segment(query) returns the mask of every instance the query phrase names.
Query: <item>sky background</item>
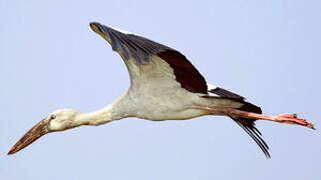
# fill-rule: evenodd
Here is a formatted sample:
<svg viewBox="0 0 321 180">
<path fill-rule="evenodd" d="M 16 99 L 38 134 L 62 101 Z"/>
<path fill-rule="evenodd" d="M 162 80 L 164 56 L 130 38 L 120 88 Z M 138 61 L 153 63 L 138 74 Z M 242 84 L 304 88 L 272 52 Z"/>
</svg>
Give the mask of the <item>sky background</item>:
<svg viewBox="0 0 321 180">
<path fill-rule="evenodd" d="M 87 113 L 104 107 L 113 101 L 129 87 L 129 76 L 121 59 L 100 36 L 91 31 L 88 23 L 93 21 L 137 33 L 153 40 L 167 45 L 182 52 L 199 70 L 209 82 L 244 96 L 251 102 L 260 106 L 266 114 L 295 113 L 315 123 L 317 130 L 320 126 L 321 98 L 320 94 L 321 24 L 320 1 L 279 0 L 251 1 L 240 0 L 176 1 L 171 0 L 153 1 L 98 1 L 54 0 L 56 1 L 24 0 L 7 1 L 0 0 L 0 88 L 0 179 L 7 180 L 66 179 L 153 180 L 176 179 L 190 180 L 221 179 L 241 180 L 268 179 L 317 180 L 321 179 L 321 137 L 320 132 L 301 127 L 262 121 L 256 122 L 270 148 L 272 159 L 267 160 L 259 148 L 241 128 L 229 118 L 208 116 L 185 121 L 152 122 L 135 118 L 130 118 L 97 127 L 83 127 L 46 135 L 22 151 L 12 156 L 6 155 L 13 144 L 30 128 L 54 110 L 64 108 L 75 108 Z"/>
</svg>

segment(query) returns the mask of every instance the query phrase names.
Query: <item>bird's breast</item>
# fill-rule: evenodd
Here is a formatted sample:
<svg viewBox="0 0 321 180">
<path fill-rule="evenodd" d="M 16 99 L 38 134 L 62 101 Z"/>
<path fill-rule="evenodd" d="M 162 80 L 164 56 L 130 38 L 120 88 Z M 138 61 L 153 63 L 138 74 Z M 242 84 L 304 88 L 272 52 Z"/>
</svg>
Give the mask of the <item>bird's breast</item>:
<svg viewBox="0 0 321 180">
<path fill-rule="evenodd" d="M 124 99 L 127 103 L 123 103 L 124 109 L 126 109 L 128 116 L 132 116 L 145 119 L 152 120 L 188 119 L 199 116 L 204 115 L 204 111 L 192 108 L 192 105 L 200 100 L 198 94 L 189 91 L 183 88 L 177 80 L 172 68 L 168 63 L 157 56 L 153 56 L 152 61 L 148 64 L 137 65 L 132 59 L 126 60 L 126 65 L 130 73 L 131 81 L 131 85 Z"/>
<path fill-rule="evenodd" d="M 127 96 L 129 101 L 126 103 L 130 110 L 131 116 L 137 117 L 139 118 L 158 121 L 159 120 L 172 120 L 187 119 L 204 115 L 207 113 L 202 110 L 192 108 L 193 103 L 199 98 L 197 94 L 189 92 L 179 87 L 163 88 L 155 88 L 158 86 L 147 85 L 148 87 L 142 85 L 139 87 L 131 87 L 128 92 Z"/>
</svg>

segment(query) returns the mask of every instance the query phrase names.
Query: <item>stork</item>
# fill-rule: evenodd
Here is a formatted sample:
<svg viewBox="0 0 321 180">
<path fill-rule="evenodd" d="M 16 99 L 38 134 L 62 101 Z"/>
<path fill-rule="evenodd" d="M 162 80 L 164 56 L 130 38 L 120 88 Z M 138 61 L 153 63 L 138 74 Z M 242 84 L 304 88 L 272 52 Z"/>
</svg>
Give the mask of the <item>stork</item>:
<svg viewBox="0 0 321 180">
<path fill-rule="evenodd" d="M 300 117 L 295 114 L 282 114 L 275 116 L 262 115 L 261 108 L 245 100 L 245 98 L 222 88 L 208 84 L 204 78 L 186 57 L 178 51 L 171 48 L 138 35 L 102 25 L 96 22 L 91 22 L 90 26 L 92 30 L 102 36 L 121 57 L 127 67 L 130 77 L 130 87 L 115 102 L 100 110 L 88 114 L 72 109 L 65 109 L 57 110 L 51 113 L 44 119 L 31 128 L 11 149 L 8 153 L 8 155 L 15 153 L 27 146 L 45 134 L 52 132 L 62 131 L 84 125 L 95 126 L 105 124 L 117 120 L 129 117 L 137 117 L 143 119 L 154 121 L 173 120 L 184 120 L 206 115 L 228 116 L 236 122 L 258 145 L 267 157 L 270 157 L 268 146 L 262 138 L 260 132 L 255 126 L 255 120 L 266 120 L 275 122 L 300 125 L 314 129 L 313 124 Z"/>
</svg>

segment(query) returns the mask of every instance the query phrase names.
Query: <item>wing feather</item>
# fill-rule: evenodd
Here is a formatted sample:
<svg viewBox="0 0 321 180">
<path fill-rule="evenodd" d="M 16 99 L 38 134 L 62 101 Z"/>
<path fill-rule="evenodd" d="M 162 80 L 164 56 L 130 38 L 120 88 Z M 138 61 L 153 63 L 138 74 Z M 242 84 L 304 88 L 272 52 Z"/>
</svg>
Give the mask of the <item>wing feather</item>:
<svg viewBox="0 0 321 180">
<path fill-rule="evenodd" d="M 152 56 L 158 56 L 167 63 L 168 63 L 173 70 L 177 82 L 181 84 L 181 87 L 191 92 L 196 93 L 207 93 L 207 84 L 203 76 L 199 72 L 186 57 L 179 52 L 171 48 L 143 37 L 130 33 L 125 33 L 98 23 L 91 23 L 90 25 L 92 29 L 106 39 L 111 45 L 113 50 L 117 52 L 121 55 L 125 62 L 131 59 L 135 60 L 136 65 L 149 64 L 152 60 Z"/>
</svg>

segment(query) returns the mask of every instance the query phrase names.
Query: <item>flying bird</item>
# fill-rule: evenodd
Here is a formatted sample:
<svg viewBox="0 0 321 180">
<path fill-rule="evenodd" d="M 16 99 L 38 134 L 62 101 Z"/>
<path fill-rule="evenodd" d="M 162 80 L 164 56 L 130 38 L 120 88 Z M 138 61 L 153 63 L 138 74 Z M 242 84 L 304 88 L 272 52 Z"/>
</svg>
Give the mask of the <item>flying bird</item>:
<svg viewBox="0 0 321 180">
<path fill-rule="evenodd" d="M 228 116 L 238 124 L 257 144 L 268 158 L 270 157 L 269 148 L 265 141 L 262 139 L 260 131 L 255 127 L 255 120 L 266 120 L 275 122 L 300 125 L 314 129 L 313 124 L 308 122 L 304 119 L 299 117 L 295 114 L 282 114 L 275 116 L 262 115 L 261 108 L 247 101 L 244 97 L 219 87 L 207 83 L 205 79 L 187 58 L 177 50 L 132 33 L 127 32 L 106 26 L 96 22 L 91 22 L 90 26 L 92 30 L 102 36 L 122 58 L 128 70 L 130 77 L 130 87 L 114 102 L 102 109 L 91 113 L 85 113 L 72 109 L 63 109 L 52 112 L 48 116 L 33 127 L 12 147 L 8 154 L 13 154 L 27 146 L 45 134 L 52 132 L 62 131 L 83 125 L 98 126 L 112 121 L 130 117 L 137 117 L 143 119 L 155 121 L 172 120 L 184 120 L 206 115 Z"/>
</svg>

